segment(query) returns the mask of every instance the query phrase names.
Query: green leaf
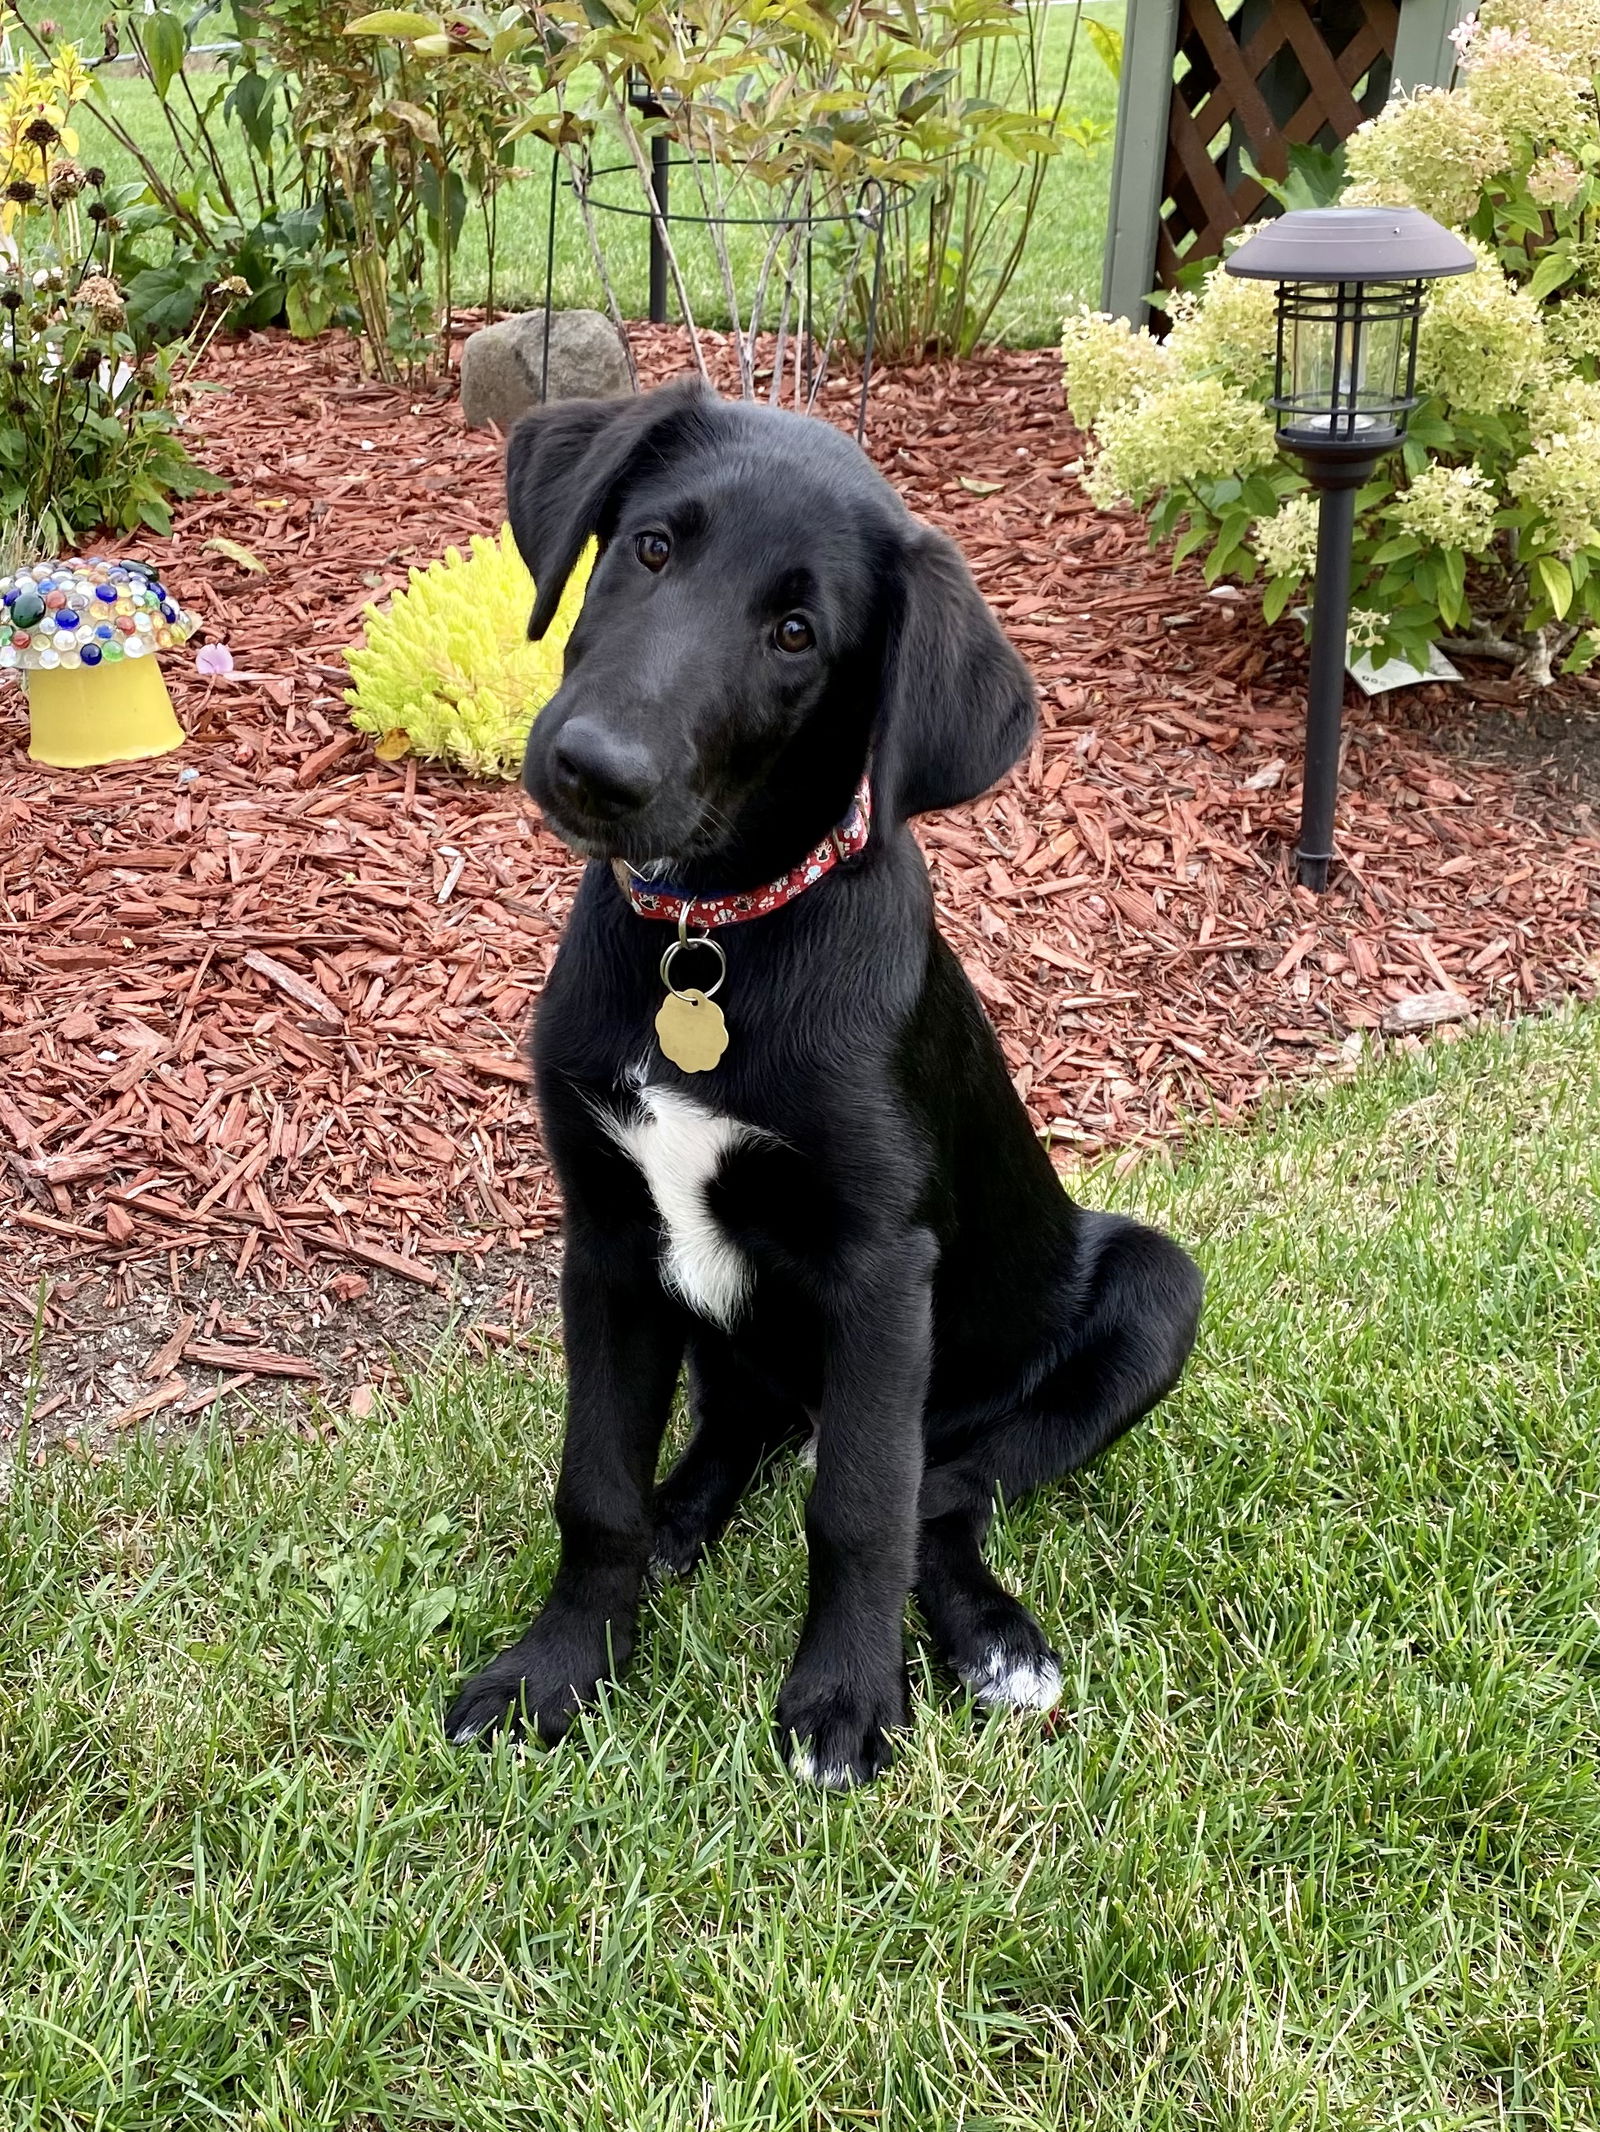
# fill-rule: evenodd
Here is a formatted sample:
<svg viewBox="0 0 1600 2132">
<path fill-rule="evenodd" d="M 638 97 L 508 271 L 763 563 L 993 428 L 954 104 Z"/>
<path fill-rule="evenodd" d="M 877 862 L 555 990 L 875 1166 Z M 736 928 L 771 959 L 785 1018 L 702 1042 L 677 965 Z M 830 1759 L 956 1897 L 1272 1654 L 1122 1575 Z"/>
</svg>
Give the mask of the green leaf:
<svg viewBox="0 0 1600 2132">
<path fill-rule="evenodd" d="M 1557 558 L 1545 556 L 1534 559 L 1533 569 L 1557 619 L 1564 617 L 1571 604 L 1574 590 L 1571 574 L 1566 565 Z"/>
<path fill-rule="evenodd" d="M 207 270 L 194 262 L 173 262 L 159 268 L 148 268 L 135 275 L 126 287 L 126 300 L 129 317 L 141 335 L 149 339 L 171 339 L 186 331 L 200 306 Z"/>
<path fill-rule="evenodd" d="M 1270 625 L 1276 623 L 1281 617 L 1294 591 L 1296 580 L 1289 578 L 1278 578 L 1269 583 L 1263 595 L 1262 608 L 1264 620 Z"/>
<path fill-rule="evenodd" d="M 1120 82 L 1122 69 L 1124 40 L 1122 32 L 1091 17 L 1083 16 L 1082 26 L 1094 49 L 1113 79 Z"/>
<path fill-rule="evenodd" d="M 1584 673 L 1600 653 L 1600 631 L 1590 630 L 1577 640 L 1562 663 L 1561 670 L 1565 675 Z"/>
<path fill-rule="evenodd" d="M 1570 247 L 1558 244 L 1551 247 L 1545 254 L 1527 286 L 1527 294 L 1536 301 L 1543 299 L 1571 279 L 1576 268 Z"/>
<path fill-rule="evenodd" d="M 297 277 L 287 285 L 284 298 L 285 315 L 292 335 L 297 339 L 306 340 L 313 339 L 328 327 L 335 305 L 335 294 L 326 285 L 304 277 Z"/>
<path fill-rule="evenodd" d="M 1180 564 L 1201 547 L 1210 536 L 1212 529 L 1204 520 L 1199 520 L 1188 527 L 1175 544 L 1173 552 L 1174 567 Z"/>
<path fill-rule="evenodd" d="M 413 10 L 395 9 L 379 9 L 357 18 L 344 26 L 344 34 L 348 36 L 383 36 L 407 39 L 442 33 L 446 27 L 440 19 Z"/>
<path fill-rule="evenodd" d="M 1396 536 L 1385 542 L 1367 559 L 1375 567 L 1400 559 L 1418 554 L 1422 545 L 1413 535 Z"/>
<path fill-rule="evenodd" d="M 140 20 L 139 28 L 151 77 L 157 96 L 165 101 L 172 81 L 182 69 L 187 47 L 187 37 L 181 20 L 168 10 L 160 9 Z"/>
</svg>

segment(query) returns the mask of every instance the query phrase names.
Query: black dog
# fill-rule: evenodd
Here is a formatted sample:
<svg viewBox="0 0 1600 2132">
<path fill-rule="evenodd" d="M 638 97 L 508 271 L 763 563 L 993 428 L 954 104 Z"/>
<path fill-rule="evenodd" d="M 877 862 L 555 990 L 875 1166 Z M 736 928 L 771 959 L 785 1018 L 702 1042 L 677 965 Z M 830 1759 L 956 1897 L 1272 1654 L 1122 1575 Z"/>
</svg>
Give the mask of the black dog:
<svg viewBox="0 0 1600 2132">
<path fill-rule="evenodd" d="M 529 635 L 540 637 L 588 540 L 600 548 L 558 693 L 533 725 L 523 779 L 558 834 L 590 860 L 537 1020 L 533 1049 L 546 1139 L 566 1198 L 563 1313 L 570 1408 L 556 1507 L 562 1559 L 544 1610 L 527 1633 L 463 1688 L 445 1722 L 456 1740 L 526 1723 L 551 1742 L 629 1657 L 647 1569 L 689 1570 L 774 1452 L 814 1437 L 808 1617 L 776 1717 L 796 1771 L 835 1787 L 875 1777 L 907 1715 L 902 1616 L 912 1587 L 936 1649 L 981 1702 L 1046 1709 L 1060 1692 L 1060 1666 L 1034 1619 L 989 1574 L 980 1551 L 995 1506 L 1085 1463 L 1171 1389 L 1194 1340 L 1202 1283 L 1191 1260 L 1161 1233 L 1073 1205 L 1030 1127 L 978 1001 L 935 927 L 930 885 L 907 818 L 975 798 L 1015 763 L 1034 731 L 1033 689 L 950 541 L 916 523 L 856 446 L 823 422 L 722 401 L 680 384 L 631 402 L 565 403 L 527 418 L 508 452 L 510 521 L 538 588 Z M 657 1037 L 664 949 L 688 933 L 666 974 L 698 1038 L 726 1007 L 727 1050 L 708 1071 L 679 1070 L 680 1029 Z M 677 1467 L 656 1487 L 657 1451 L 685 1360 L 695 1433 Z M 774 908 L 746 923 L 704 902 L 737 895 Z M 639 909 L 679 913 L 684 892 L 701 904 L 676 928 Z M 870 834 L 852 795 L 869 778 Z"/>
</svg>

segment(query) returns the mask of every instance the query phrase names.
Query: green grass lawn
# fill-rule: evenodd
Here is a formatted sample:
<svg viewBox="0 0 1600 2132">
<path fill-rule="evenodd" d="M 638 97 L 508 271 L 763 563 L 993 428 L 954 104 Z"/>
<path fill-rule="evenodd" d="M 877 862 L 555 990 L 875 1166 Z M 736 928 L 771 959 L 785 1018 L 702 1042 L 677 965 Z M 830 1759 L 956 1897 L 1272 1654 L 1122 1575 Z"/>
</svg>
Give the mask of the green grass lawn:
<svg viewBox="0 0 1600 2132">
<path fill-rule="evenodd" d="M 431 2127 L 599 2132 L 1023 2132 L 1069 2124 L 1120 2132 L 1426 2132 L 1463 2126 L 1587 2132 L 1600 2120 L 1600 1448 L 1600 1015 L 1572 1013 L 1391 1065 L 1295 1102 L 1247 1135 L 1204 1132 L 1176 1171 L 1155 1160 L 1084 1190 L 1168 1223 L 1200 1253 L 1212 1284 L 1202 1343 L 1181 1393 L 1094 1469 L 1003 1518 L 994 1551 L 1068 1657 L 1059 1721 L 990 1723 L 922 1673 L 913 1739 L 877 1790 L 840 1799 L 796 1790 L 769 1744 L 771 1705 L 802 1609 L 801 1477 L 760 1497 L 697 1582 L 654 1601 L 630 1679 L 560 1752 L 452 1752 L 437 1733 L 442 1697 L 524 1617 L 551 1569 L 555 1380 L 443 1363 L 398 1407 L 316 1446 L 282 1431 L 28 1471 L 4 1514 L 0 1738 L 0 2123 L 113 2132 Z"/>
<path fill-rule="evenodd" d="M 1068 144 L 1052 163 L 1023 264 L 994 323 L 994 335 L 1018 345 L 1044 345 L 1058 339 L 1063 312 L 1083 301 L 1098 302 L 1111 158 L 1110 138 L 1091 150 Z M 521 156 L 528 174 L 505 188 L 499 207 L 497 300 L 519 306 L 543 301 L 549 164 L 547 151 L 531 141 Z M 642 219 L 603 214 L 598 218 L 610 276 L 626 313 L 643 317 L 646 308 L 648 232 Z M 603 307 L 603 295 L 575 203 L 564 197 L 558 218 L 555 296 L 559 305 Z M 144 79 L 106 74 L 99 87 L 111 111 L 168 170 L 176 158 L 153 91 Z M 1067 117 L 1113 124 L 1117 86 L 1087 36 L 1079 35 L 1074 51 Z M 675 231 L 697 318 L 703 324 L 727 323 L 721 280 L 710 244 L 698 230 Z M 100 161 L 117 183 L 138 175 L 136 163 L 95 119 L 93 100 L 76 116 L 86 159 Z M 487 251 L 482 223 L 475 212 L 469 215 L 458 264 L 458 301 L 472 305 L 484 299 Z M 68 0 L 52 9 L 66 34 L 80 34 L 86 53 L 99 52 L 100 0 Z M 241 138 L 219 117 L 215 127 L 225 147 L 225 166 L 245 214 L 256 213 Z M 731 240 L 744 296 L 754 286 L 763 240 L 740 230 Z M 1065 56 L 1074 10 L 1058 8 L 1048 30 L 1053 67 Z M 636 206 L 640 196 L 631 177 L 603 180 L 596 197 Z M 202 102 L 223 77 L 203 72 L 194 76 L 195 94 Z M 1120 0 L 1090 10 L 1098 19 L 1121 26 Z M 686 211 L 700 211 L 683 177 L 677 204 Z M 201 42 L 225 35 L 224 28 L 200 31 Z"/>
</svg>

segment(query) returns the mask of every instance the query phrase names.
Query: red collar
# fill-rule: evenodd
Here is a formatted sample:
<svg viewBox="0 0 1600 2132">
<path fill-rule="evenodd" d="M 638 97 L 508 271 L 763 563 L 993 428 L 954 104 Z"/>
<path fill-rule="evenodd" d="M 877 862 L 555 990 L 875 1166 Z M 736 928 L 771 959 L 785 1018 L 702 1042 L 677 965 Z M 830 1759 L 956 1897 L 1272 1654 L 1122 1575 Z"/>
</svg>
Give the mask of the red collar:
<svg viewBox="0 0 1600 2132">
<path fill-rule="evenodd" d="M 693 896 L 668 884 L 648 881 L 620 858 L 612 863 L 614 874 L 636 916 L 680 922 L 703 929 L 759 918 L 785 906 L 834 869 L 843 860 L 858 855 L 868 843 L 871 820 L 870 774 L 862 777 L 846 819 L 784 876 L 759 888 L 733 894 Z"/>
</svg>

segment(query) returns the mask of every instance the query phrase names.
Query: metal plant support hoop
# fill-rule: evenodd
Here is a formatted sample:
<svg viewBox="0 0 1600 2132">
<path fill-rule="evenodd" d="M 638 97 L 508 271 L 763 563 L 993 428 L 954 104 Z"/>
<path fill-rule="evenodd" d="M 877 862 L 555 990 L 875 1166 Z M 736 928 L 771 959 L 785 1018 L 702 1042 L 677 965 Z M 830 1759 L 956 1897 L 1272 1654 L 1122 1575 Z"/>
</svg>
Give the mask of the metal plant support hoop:
<svg viewBox="0 0 1600 2132">
<path fill-rule="evenodd" d="M 617 164 L 567 173 L 565 187 L 591 211 L 647 220 L 650 225 L 650 317 L 657 324 L 665 319 L 666 249 L 662 236 L 667 226 L 759 229 L 769 233 L 769 269 L 786 238 L 804 239 L 799 314 L 795 324 L 797 401 L 811 414 L 828 374 L 830 356 L 839 336 L 850 291 L 869 241 L 873 253 L 855 430 L 856 441 L 864 440 L 885 254 L 887 191 L 881 179 L 865 179 L 850 210 L 823 214 L 810 213 L 809 185 L 804 209 L 767 216 L 685 213 L 669 207 L 669 174 L 672 168 L 693 168 L 689 158 L 664 156 L 652 160 L 652 205 L 646 206 L 600 200 L 591 191 L 596 180 L 619 175 L 638 177 L 632 164 Z M 825 337 L 818 343 L 813 309 L 815 232 L 829 228 L 855 233 L 856 244 L 839 278 L 839 290 Z M 547 215 L 541 401 L 547 398 L 553 298 L 556 229 L 563 178 L 561 150 L 553 150 Z M 785 371 L 793 268 L 781 276 L 783 306 L 777 330 L 771 399 L 777 405 Z M 738 330 L 753 354 L 767 278 L 765 269 L 746 325 Z"/>
</svg>

